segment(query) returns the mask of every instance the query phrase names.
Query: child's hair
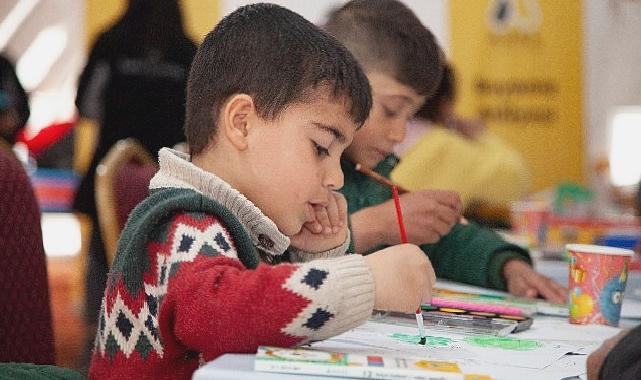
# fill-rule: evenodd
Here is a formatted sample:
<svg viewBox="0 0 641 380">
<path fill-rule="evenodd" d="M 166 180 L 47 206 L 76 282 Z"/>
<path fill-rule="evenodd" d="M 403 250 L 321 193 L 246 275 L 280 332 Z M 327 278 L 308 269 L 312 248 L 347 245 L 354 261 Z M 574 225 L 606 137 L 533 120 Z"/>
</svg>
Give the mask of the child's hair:
<svg viewBox="0 0 641 380">
<path fill-rule="evenodd" d="M 354 55 L 365 70 L 380 70 L 413 89 L 420 95 L 431 96 L 439 83 L 442 71 L 443 54 L 434 36 L 407 6 L 395 0 L 353 0 L 329 14 L 325 29 L 345 45 Z"/>
<path fill-rule="evenodd" d="M 456 95 L 456 83 L 453 69 L 450 64 L 445 64 L 443 68 L 443 72 L 441 80 L 435 94 L 425 102 L 423 106 L 416 112 L 415 116 L 416 118 L 429 120 L 433 122 L 439 122 L 441 117 L 441 104 L 444 102 L 453 102 Z"/>
<path fill-rule="evenodd" d="M 191 155 L 198 154 L 214 139 L 219 115 L 224 102 L 232 95 L 242 93 L 252 96 L 258 115 L 266 120 L 275 120 L 285 108 L 293 103 L 309 101 L 315 90 L 326 90 L 335 100 L 344 102 L 351 118 L 359 128 L 369 116 L 372 102 L 368 79 L 353 56 L 340 42 L 299 15 L 282 7 L 272 4 L 254 4 L 240 8 L 226 17 L 206 36 L 193 61 L 188 81 L 185 132 Z"/>
</svg>

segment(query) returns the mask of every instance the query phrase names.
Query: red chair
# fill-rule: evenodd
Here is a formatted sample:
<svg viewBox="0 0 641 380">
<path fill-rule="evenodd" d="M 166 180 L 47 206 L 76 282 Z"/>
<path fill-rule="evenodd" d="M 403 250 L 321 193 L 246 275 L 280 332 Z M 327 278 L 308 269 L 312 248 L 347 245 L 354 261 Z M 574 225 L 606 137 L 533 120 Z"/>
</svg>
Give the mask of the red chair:
<svg viewBox="0 0 641 380">
<path fill-rule="evenodd" d="M 135 207 L 139 203 L 147 197 L 149 193 L 148 187 L 151 179 L 158 169 L 158 165 L 147 151 L 134 139 L 130 138 L 118 141 L 101 162 L 96 171 L 95 191 L 97 212 L 101 235 L 104 243 L 108 263 L 110 267 L 117 249 L 118 239 L 130 213 Z"/>
<path fill-rule="evenodd" d="M 28 177 L 21 164 L 9 151 L 0 148 L 0 331 L 0 362 L 26 362 L 40 364 L 54 364 L 55 358 L 53 333 L 45 254 L 43 246 L 40 222 L 40 211 Z"/>
</svg>

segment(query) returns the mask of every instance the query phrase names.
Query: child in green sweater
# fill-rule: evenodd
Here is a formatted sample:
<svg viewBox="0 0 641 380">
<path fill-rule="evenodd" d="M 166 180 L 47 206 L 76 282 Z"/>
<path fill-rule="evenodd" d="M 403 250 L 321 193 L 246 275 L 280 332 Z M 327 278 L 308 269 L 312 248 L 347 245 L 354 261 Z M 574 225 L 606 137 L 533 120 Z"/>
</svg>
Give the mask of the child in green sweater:
<svg viewBox="0 0 641 380">
<path fill-rule="evenodd" d="M 404 4 L 394 0 L 353 0 L 330 14 L 325 28 L 351 51 L 364 69 L 371 85 L 373 97 L 373 107 L 364 127 L 359 130 L 343 156 L 342 165 L 345 176 L 345 184 L 342 190 L 348 201 L 353 242 L 356 252 L 367 253 L 374 249 L 400 243 L 390 189 L 355 170 L 356 162 L 387 177 L 398 161 L 393 154 L 393 147 L 404 140 L 407 123 L 421 106 L 436 90 L 442 74 L 444 58 L 441 50 L 432 34 Z M 522 248 L 506 242 L 493 232 L 473 224 L 460 224 L 461 202 L 455 192 L 428 190 L 403 194 L 401 199 L 409 241 L 420 245 L 430 258 L 438 276 L 475 285 L 509 290 L 513 294 L 531 297 L 542 296 L 551 301 L 562 303 L 567 295 L 564 288 L 533 270 L 528 252 Z"/>
</svg>

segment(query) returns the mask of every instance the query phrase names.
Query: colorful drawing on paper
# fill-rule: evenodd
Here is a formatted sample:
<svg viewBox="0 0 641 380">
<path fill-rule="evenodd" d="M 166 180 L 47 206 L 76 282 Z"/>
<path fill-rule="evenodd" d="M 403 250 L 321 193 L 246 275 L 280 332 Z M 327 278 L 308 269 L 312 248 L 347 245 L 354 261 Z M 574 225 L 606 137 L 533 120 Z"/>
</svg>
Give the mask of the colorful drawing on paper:
<svg viewBox="0 0 641 380">
<path fill-rule="evenodd" d="M 430 336 L 425 336 L 426 341 L 424 345 L 427 346 L 438 347 L 442 347 L 449 346 L 453 341 L 452 339 L 444 337 Z M 400 333 L 395 333 L 388 336 L 400 342 L 414 344 L 418 345 L 421 338 L 419 335 L 412 335 Z"/>
<path fill-rule="evenodd" d="M 509 337 L 481 336 L 471 336 L 464 339 L 466 343 L 474 346 L 486 348 L 495 348 L 514 351 L 528 351 L 540 348 L 544 345 L 536 340 L 526 339 L 521 339 Z"/>
</svg>

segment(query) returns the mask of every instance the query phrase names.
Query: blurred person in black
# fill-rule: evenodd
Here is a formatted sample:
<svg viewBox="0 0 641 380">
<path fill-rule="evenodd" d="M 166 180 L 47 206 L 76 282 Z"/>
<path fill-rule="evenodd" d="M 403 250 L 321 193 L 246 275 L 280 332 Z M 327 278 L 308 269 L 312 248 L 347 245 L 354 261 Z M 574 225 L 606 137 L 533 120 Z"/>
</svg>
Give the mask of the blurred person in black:
<svg viewBox="0 0 641 380">
<path fill-rule="evenodd" d="M 118 140 L 131 137 L 137 139 L 154 157 L 161 147 L 174 145 L 185 140 L 183 133 L 185 90 L 189 68 L 197 47 L 186 35 L 179 6 L 178 0 L 129 0 L 126 11 L 116 23 L 98 37 L 90 52 L 88 61 L 80 77 L 76 102 L 81 119 L 88 119 L 97 124 L 99 130 L 96 148 L 90 165 L 80 184 L 74 203 L 74 209 L 89 216 L 92 221 L 92 231 L 87 272 L 86 315 L 89 324 L 96 323 L 101 298 L 103 294 L 108 266 L 97 220 L 94 193 L 94 180 L 96 167 L 110 149 Z"/>
<path fill-rule="evenodd" d="M 28 97 L 20 83 L 15 71 L 13 64 L 4 56 L 0 54 L 0 143 L 9 146 L 13 145 L 19 131 L 24 128 L 29 117 L 30 113 L 28 101 Z"/>
</svg>

